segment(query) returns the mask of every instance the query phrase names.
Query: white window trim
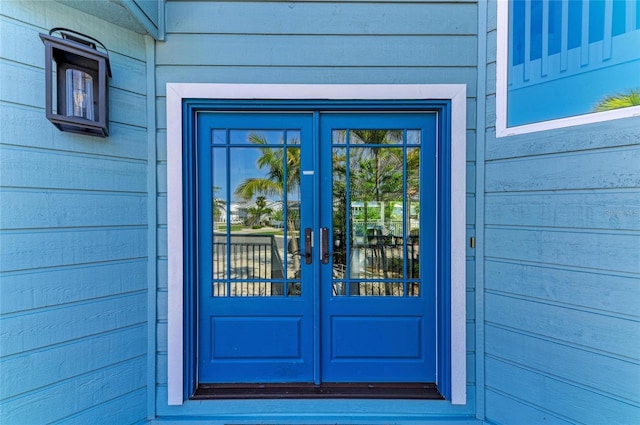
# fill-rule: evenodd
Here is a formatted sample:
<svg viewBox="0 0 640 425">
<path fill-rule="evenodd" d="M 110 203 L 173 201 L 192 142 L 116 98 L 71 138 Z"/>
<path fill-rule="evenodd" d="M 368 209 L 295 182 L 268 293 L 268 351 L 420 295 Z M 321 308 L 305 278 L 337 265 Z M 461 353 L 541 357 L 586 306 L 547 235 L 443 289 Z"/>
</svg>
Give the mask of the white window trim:
<svg viewBox="0 0 640 425">
<path fill-rule="evenodd" d="M 529 133 L 600 122 L 631 117 L 640 116 L 640 106 L 628 107 L 615 110 L 586 114 L 558 119 L 511 127 L 507 127 L 508 55 L 508 33 L 509 1 L 497 1 L 497 20 L 496 81 L 496 137 L 502 137 Z"/>
<path fill-rule="evenodd" d="M 466 231 L 465 223 L 466 183 L 466 85 L 461 84 L 439 85 L 303 85 L 176 83 L 167 83 L 167 201 L 169 255 L 168 262 L 168 405 L 179 405 L 183 404 L 184 364 L 183 255 L 184 242 L 183 227 L 183 201 L 182 160 L 183 156 L 182 109 L 184 99 L 257 99 L 274 100 L 278 99 L 349 100 L 451 100 L 451 240 L 451 368 L 452 404 L 466 404 L 466 253 L 465 249 Z"/>
</svg>

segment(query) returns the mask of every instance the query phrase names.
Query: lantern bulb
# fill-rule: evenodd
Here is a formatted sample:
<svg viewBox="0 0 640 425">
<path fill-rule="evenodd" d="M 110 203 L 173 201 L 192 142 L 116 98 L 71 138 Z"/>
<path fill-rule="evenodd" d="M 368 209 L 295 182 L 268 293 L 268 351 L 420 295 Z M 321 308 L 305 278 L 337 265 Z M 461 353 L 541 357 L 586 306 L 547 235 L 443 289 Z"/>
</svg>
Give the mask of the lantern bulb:
<svg viewBox="0 0 640 425">
<path fill-rule="evenodd" d="M 72 116 L 79 117 L 90 120 L 94 120 L 93 95 L 93 77 L 87 73 L 80 70 L 72 69 L 67 69 L 66 74 L 67 116 Z"/>
</svg>

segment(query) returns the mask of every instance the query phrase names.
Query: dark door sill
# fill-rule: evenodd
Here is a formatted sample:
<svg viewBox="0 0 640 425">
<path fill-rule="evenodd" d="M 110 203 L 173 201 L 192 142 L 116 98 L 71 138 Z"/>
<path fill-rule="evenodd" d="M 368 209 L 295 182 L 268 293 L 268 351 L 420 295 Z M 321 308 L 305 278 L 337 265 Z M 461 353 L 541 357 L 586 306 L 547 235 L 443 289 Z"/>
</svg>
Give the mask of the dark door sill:
<svg viewBox="0 0 640 425">
<path fill-rule="evenodd" d="M 325 383 L 318 385 L 303 383 L 274 384 L 269 384 L 200 384 L 191 399 L 200 400 L 223 399 L 310 399 L 321 398 L 354 399 L 362 398 L 367 399 L 411 399 L 444 400 L 434 383 Z"/>
</svg>

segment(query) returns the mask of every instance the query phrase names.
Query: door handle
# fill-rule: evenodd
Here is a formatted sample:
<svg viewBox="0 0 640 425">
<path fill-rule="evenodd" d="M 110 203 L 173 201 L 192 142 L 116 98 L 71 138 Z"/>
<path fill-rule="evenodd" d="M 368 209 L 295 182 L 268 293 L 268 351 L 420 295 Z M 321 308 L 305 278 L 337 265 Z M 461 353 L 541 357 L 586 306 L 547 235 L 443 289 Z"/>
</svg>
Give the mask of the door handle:
<svg viewBox="0 0 640 425">
<path fill-rule="evenodd" d="M 312 259 L 313 237 L 313 232 L 311 228 L 305 228 L 305 255 L 304 253 L 305 260 L 305 264 L 310 264 L 312 263 Z"/>
<path fill-rule="evenodd" d="M 333 253 L 329 252 L 329 229 L 326 227 L 322 227 L 320 230 L 320 240 L 321 250 L 320 248 L 321 253 L 320 257 L 322 264 L 328 264 L 330 257 Z"/>
</svg>

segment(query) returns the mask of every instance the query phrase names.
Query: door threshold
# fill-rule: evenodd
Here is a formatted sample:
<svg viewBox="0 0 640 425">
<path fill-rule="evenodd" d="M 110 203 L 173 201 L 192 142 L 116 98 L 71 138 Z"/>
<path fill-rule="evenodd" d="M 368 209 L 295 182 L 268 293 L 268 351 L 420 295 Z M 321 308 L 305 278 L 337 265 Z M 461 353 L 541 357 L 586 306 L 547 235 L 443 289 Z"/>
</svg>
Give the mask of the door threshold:
<svg viewBox="0 0 640 425">
<path fill-rule="evenodd" d="M 348 399 L 406 399 L 445 400 L 434 383 L 325 383 L 318 385 L 306 383 L 286 383 L 246 384 L 200 384 L 191 399 L 198 400 L 225 399 L 306 399 L 325 398 Z"/>
</svg>

